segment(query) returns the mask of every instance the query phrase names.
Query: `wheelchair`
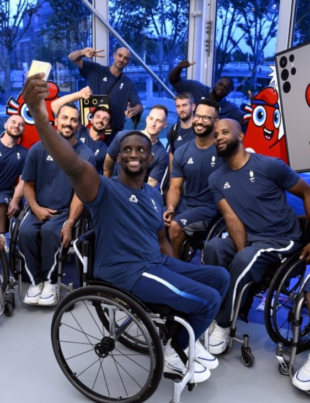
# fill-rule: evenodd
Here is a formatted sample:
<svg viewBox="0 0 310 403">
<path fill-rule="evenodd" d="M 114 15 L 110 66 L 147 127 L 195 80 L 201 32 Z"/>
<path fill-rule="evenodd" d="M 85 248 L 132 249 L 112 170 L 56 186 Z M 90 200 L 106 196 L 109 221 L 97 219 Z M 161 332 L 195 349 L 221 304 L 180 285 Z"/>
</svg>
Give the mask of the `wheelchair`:
<svg viewBox="0 0 310 403">
<path fill-rule="evenodd" d="M 84 287 L 74 291 L 66 296 L 57 307 L 52 322 L 51 336 L 54 353 L 59 366 L 73 386 L 93 401 L 103 403 L 115 401 L 124 402 L 142 402 L 150 398 L 157 388 L 163 373 L 164 361 L 162 344 L 171 339 L 174 348 L 185 363 L 188 358 L 173 337 L 180 325 L 184 326 L 189 333 L 189 345 L 188 370 L 182 378 L 170 374 L 165 377 L 174 379 L 174 389 L 171 403 L 179 403 L 182 390 L 187 384 L 189 391 L 194 388 L 195 342 L 195 335 L 190 325 L 182 318 L 181 314 L 164 305 L 152 304 L 145 304 L 126 291 L 102 281 L 94 280 L 92 275 L 94 234 L 91 230 L 73 243 L 76 254 L 82 262 L 83 273 L 81 277 Z"/>
<path fill-rule="evenodd" d="M 13 311 L 15 307 L 14 285 L 10 276 L 9 265 L 7 255 L 3 248 L 0 252 L 0 316 L 3 312 L 4 315 L 9 317 L 13 315 Z"/>
<path fill-rule="evenodd" d="M 225 226 L 224 218 L 220 215 L 216 215 L 210 222 L 210 223 L 205 230 L 199 231 L 194 232 L 193 236 L 187 237 L 184 241 L 181 246 L 180 253 L 180 260 L 187 262 L 190 262 L 195 255 L 198 250 L 202 251 L 202 250 L 206 241 L 207 243 L 211 238 L 216 236 L 221 237 L 226 227 Z"/>
<path fill-rule="evenodd" d="M 271 339 L 276 343 L 280 342 L 289 346 L 293 344 L 293 332 L 292 327 L 293 313 L 292 309 L 294 305 L 298 291 L 303 281 L 306 269 L 305 259 L 300 260 L 299 258 L 302 248 L 300 250 L 276 263 L 269 264 L 265 269 L 259 282 L 250 282 L 244 285 L 237 296 L 234 307 L 234 313 L 230 329 L 230 338 L 227 348 L 224 353 L 229 353 L 235 341 L 241 344 L 241 361 L 245 366 L 250 367 L 255 363 L 255 358 L 249 346 L 249 335 L 245 334 L 240 338 L 236 336 L 236 325 L 238 317 L 242 320 L 246 322 L 255 295 L 267 292 L 264 311 L 264 319 L 266 330 Z M 302 233 L 302 245 L 304 246 L 309 242 L 310 234 L 310 225 L 306 216 L 300 216 L 298 217 Z M 303 314 L 305 318 L 303 322 L 303 328 L 301 333 L 304 338 L 299 339 L 299 343 L 308 343 L 308 339 L 310 334 L 310 323 L 308 313 L 304 311 Z M 223 228 L 218 232 L 220 236 L 226 230 Z"/>
<path fill-rule="evenodd" d="M 15 280 L 19 287 L 19 297 L 22 303 L 24 303 L 25 292 L 23 287 L 25 280 L 24 265 L 24 261 L 18 249 L 18 234 L 20 225 L 29 209 L 29 205 L 26 205 L 10 225 L 10 232 L 9 263 L 10 270 Z M 57 256 L 57 282 L 59 291 L 57 299 L 54 304 L 48 306 L 56 305 L 59 301 L 61 288 L 69 292 L 73 292 L 73 283 L 66 284 L 62 283 L 62 280 L 65 275 L 63 272 L 63 266 L 64 262 L 69 260 L 74 251 L 72 247 L 70 246 L 66 249 L 61 246 Z M 73 228 L 73 240 L 79 237 L 83 232 L 91 227 L 91 219 L 89 210 L 85 208 Z"/>
<path fill-rule="evenodd" d="M 279 365 L 279 370 L 280 374 L 288 376 L 292 379 L 294 375 L 294 366 L 296 355 L 310 349 L 309 315 L 307 305 L 304 289 L 305 285 L 310 278 L 310 274 L 308 274 L 300 285 L 298 292 L 296 292 L 294 301 L 292 301 L 290 324 L 290 336 L 289 343 L 278 342 L 276 355 Z M 310 394 L 310 391 L 306 391 L 307 394 Z"/>
</svg>

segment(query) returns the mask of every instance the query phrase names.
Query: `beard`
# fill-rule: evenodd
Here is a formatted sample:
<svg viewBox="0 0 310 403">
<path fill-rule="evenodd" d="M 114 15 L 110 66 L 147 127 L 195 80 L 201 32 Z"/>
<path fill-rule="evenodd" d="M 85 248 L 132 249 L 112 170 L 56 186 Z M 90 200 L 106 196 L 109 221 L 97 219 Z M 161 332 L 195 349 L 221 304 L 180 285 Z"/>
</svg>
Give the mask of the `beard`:
<svg viewBox="0 0 310 403">
<path fill-rule="evenodd" d="M 129 166 L 126 165 L 122 166 L 123 171 L 129 176 L 131 177 L 135 177 L 139 176 L 144 172 L 144 168 L 142 166 L 138 169 L 140 170 L 135 171 L 131 171 L 128 167 Z"/>
<path fill-rule="evenodd" d="M 106 127 L 99 128 L 94 125 L 92 125 L 92 129 L 97 133 L 101 133 L 105 131 Z"/>
<path fill-rule="evenodd" d="M 64 138 L 66 139 L 70 139 L 75 136 L 77 130 L 74 131 L 72 127 L 73 126 L 62 126 L 61 129 L 58 129 L 58 133 Z M 63 133 L 63 129 L 65 129 L 68 128 L 72 130 L 72 131 L 71 135 L 67 135 Z"/>
<path fill-rule="evenodd" d="M 240 140 L 236 139 L 227 144 L 225 149 L 219 150 L 217 148 L 217 154 L 219 157 L 223 157 L 225 158 L 229 157 L 234 154 L 234 152 L 238 149 L 239 145 L 239 141 Z"/>
<path fill-rule="evenodd" d="M 14 139 L 16 139 L 22 137 L 23 133 L 24 132 L 20 132 L 16 134 L 13 134 L 13 133 L 9 128 L 7 129 L 6 130 L 7 135 Z"/>
<path fill-rule="evenodd" d="M 185 116 L 181 117 L 179 115 L 179 119 L 183 122 L 186 122 L 191 118 L 192 114 L 191 110 L 190 112 L 188 112 Z"/>
<path fill-rule="evenodd" d="M 205 137 L 212 133 L 213 129 L 214 129 L 214 125 L 203 125 L 204 129 L 204 131 L 200 133 L 196 133 L 195 128 L 197 124 L 193 123 L 193 125 L 192 125 L 195 135 L 199 137 Z"/>
</svg>

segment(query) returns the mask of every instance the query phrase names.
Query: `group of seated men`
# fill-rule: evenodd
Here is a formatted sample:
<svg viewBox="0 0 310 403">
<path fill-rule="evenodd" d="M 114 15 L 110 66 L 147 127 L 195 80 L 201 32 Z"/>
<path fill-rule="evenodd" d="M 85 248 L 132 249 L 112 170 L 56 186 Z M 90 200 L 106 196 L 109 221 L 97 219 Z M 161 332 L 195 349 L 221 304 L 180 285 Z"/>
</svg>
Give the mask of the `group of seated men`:
<svg viewBox="0 0 310 403">
<path fill-rule="evenodd" d="M 156 176 L 159 169 L 163 172 L 163 167 L 151 168 L 154 161 L 163 152 L 158 140 L 158 134 L 167 124 L 167 110 L 160 105 L 154 106 L 146 120 L 146 128 L 141 131 L 120 132 L 109 146 L 103 168 L 104 176 L 99 175 L 92 152 L 75 137 L 79 127 L 79 112 L 72 103 L 61 105 L 56 117 L 57 133 L 49 123 L 44 99 L 48 96 L 48 86 L 41 73 L 27 79 L 23 94 L 42 140 L 29 151 L 23 171 L 24 191 L 30 210 L 20 227 L 19 246 L 31 284 L 25 298 L 26 303 L 48 305 L 56 299 L 57 291 L 55 284 L 55 259 L 59 246 L 50 239 L 48 233 L 61 234 L 63 246 L 67 246 L 70 240 L 72 226 L 85 204 L 90 210 L 96 238 L 94 275 L 126 290 L 147 303 L 163 303 L 182 312 L 193 328 L 197 342 L 195 354 L 195 382 L 202 382 L 210 377 L 210 370 L 219 364 L 213 354 L 220 354 L 226 349 L 235 298 L 244 283 L 259 280 L 267 264 L 278 261 L 301 247 L 301 232 L 297 217 L 286 201 L 285 190 L 303 199 L 306 215 L 310 218 L 310 188 L 306 182 L 280 160 L 246 152 L 243 145 L 243 134 L 239 121 L 228 118 L 219 120 L 220 107 L 214 98 L 199 100 L 196 109 L 191 95 L 187 93 L 177 96 L 175 101 L 179 120 L 176 136 L 173 140 L 169 156 L 171 171 L 170 186 L 167 194 L 165 212 L 160 192 L 155 188 L 161 180 Z M 203 253 L 203 265 L 188 264 L 177 259 L 182 241 L 195 230 L 204 229 L 219 211 L 223 215 L 229 235 L 226 239 L 214 239 L 205 245 Z M 187 369 L 168 341 L 165 350 L 165 372 L 181 374 Z M 105 113 L 106 120 L 99 116 L 96 128 L 94 123 L 87 134 L 95 141 L 102 141 L 96 135 L 104 125 L 110 124 L 111 115 L 106 111 L 98 110 Z M 188 349 L 188 334 L 181 329 L 176 337 L 181 348 Z M 209 352 L 199 343 L 199 338 L 210 327 Z M 300 253 L 310 261 L 310 243 Z M 109 178 L 116 160 L 118 175 Z M 41 175 L 43 171 L 50 172 L 49 181 Z M 184 136 L 188 138 L 188 143 L 179 145 Z M 185 181 L 186 189 L 181 193 Z"/>
</svg>

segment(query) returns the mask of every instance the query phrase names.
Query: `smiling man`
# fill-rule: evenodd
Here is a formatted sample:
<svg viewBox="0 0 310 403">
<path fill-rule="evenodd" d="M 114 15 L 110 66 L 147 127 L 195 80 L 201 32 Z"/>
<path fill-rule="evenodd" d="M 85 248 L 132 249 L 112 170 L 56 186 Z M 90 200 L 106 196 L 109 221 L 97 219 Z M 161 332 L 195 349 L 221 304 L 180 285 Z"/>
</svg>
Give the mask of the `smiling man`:
<svg viewBox="0 0 310 403">
<path fill-rule="evenodd" d="M 217 312 L 228 287 L 229 277 L 225 269 L 219 267 L 199 266 L 178 261 L 172 257 L 173 253 L 166 236 L 162 215 L 162 201 L 160 192 L 144 183 L 147 166 L 152 162 L 151 141 L 145 134 L 135 131 L 126 134 L 121 141 L 118 159 L 121 165 L 120 176 L 109 179 L 98 175 L 93 166 L 77 156 L 70 146 L 61 136 L 57 136 L 48 122 L 44 99 L 48 93 L 47 83 L 42 80 L 42 74 L 27 78 L 23 94 L 45 147 L 59 166 L 69 177 L 78 197 L 86 203 L 90 210 L 93 220 L 95 237 L 94 277 L 103 279 L 130 292 L 145 302 L 154 303 L 163 303 L 184 313 L 184 317 L 191 324 L 197 340 L 208 327 Z M 211 369 L 219 364 L 198 341 L 195 354 L 195 382 L 202 382 L 209 378 Z M 165 351 L 165 372 L 176 374 L 184 374 L 186 367 L 168 342 Z M 182 349 L 186 349 L 188 345 L 188 333 L 181 330 L 175 335 Z"/>
<path fill-rule="evenodd" d="M 192 236 L 195 231 L 204 231 L 218 212 L 209 188 L 208 179 L 210 175 L 225 162 L 222 158 L 217 157 L 214 142 L 214 126 L 218 118 L 219 105 L 212 100 L 204 100 L 197 107 L 193 118 L 192 125 L 196 138 L 180 147 L 175 151 L 172 166 L 172 170 L 169 189 L 167 193 L 166 200 L 167 209 L 164 214 L 164 220 L 169 232 L 169 237 L 174 251 L 175 257 L 179 257 L 180 247 L 187 236 Z M 186 187 L 185 194 L 181 198 L 183 185 L 186 180 Z"/>
<path fill-rule="evenodd" d="M 174 86 L 178 92 L 189 92 L 193 95 L 195 104 L 199 104 L 204 99 L 212 99 L 219 103 L 220 108 L 219 111 L 219 119 L 227 118 L 236 119 L 241 125 L 243 122 L 243 117 L 245 113 L 235 104 L 227 100 L 226 98 L 233 89 L 233 83 L 231 78 L 227 77 L 222 77 L 214 84 L 213 88 L 203 84 L 199 81 L 186 79 L 181 78 L 181 73 L 184 68 L 186 69 L 195 64 L 196 63 L 185 60 L 179 63 L 169 74 L 169 83 Z"/>
<path fill-rule="evenodd" d="M 168 161 L 169 159 L 168 154 L 158 137 L 163 129 L 167 126 L 168 109 L 163 105 L 154 105 L 146 119 L 146 128 L 140 132 L 150 138 L 152 145 L 152 153 L 153 157 L 152 162 L 148 165 L 146 173 L 145 182 L 154 187 L 156 187 L 161 181 L 168 165 Z M 108 148 L 106 158 L 104 164 L 104 176 L 109 177 L 112 175 L 113 166 L 114 168 L 114 175 L 116 176 L 119 174 L 120 170 L 119 164 L 114 165 L 118 153 L 120 149 L 120 141 L 129 131 L 123 131 L 118 133 Z"/>
<path fill-rule="evenodd" d="M 30 283 L 24 302 L 28 304 L 50 305 L 54 304 L 58 297 L 57 280 L 57 254 L 61 246 L 68 247 L 72 237 L 72 229 L 75 222 L 83 210 L 83 204 L 75 195 L 69 179 L 55 163 L 52 156 L 44 149 L 42 142 L 38 142 L 29 150 L 22 174 L 24 182 L 24 196 L 30 208 L 20 226 L 18 242 L 19 250 L 25 261 L 25 270 Z M 75 105 L 70 103 L 62 106 L 58 112 L 55 121 L 58 133 L 57 137 L 62 137 L 79 156 L 95 164 L 94 156 L 89 148 L 74 137 L 79 125 L 79 112 Z"/>
<path fill-rule="evenodd" d="M 89 58 L 97 57 L 101 58 L 105 57 L 102 54 L 103 50 L 95 50 L 92 48 L 89 47 L 70 53 L 68 57 L 80 70 L 81 75 L 87 80 L 90 87 L 94 94 L 102 94 L 109 95 L 111 99 L 111 107 L 113 114 L 113 131 L 111 136 L 106 139 L 106 144 L 109 145 L 116 133 L 124 128 L 125 117 L 131 118 L 138 114 L 142 113 L 143 109 L 138 93 L 137 89 L 131 79 L 126 76 L 123 71 L 130 61 L 131 54 L 127 48 L 123 47 L 117 49 L 113 54 L 113 64 L 110 66 L 106 66 L 93 62 L 88 61 L 83 59 L 84 57 Z M 131 106 L 128 108 L 128 103 Z"/>
</svg>

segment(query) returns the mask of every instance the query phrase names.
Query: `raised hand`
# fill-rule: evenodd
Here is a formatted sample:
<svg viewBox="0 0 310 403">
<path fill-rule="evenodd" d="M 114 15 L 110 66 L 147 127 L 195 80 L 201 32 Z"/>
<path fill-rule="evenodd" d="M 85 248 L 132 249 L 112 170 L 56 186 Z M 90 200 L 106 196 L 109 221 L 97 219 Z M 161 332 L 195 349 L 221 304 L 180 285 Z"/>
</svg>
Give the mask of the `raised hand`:
<svg viewBox="0 0 310 403">
<path fill-rule="evenodd" d="M 97 57 L 103 58 L 106 56 L 98 54 L 104 51 L 104 49 L 96 50 L 90 47 L 88 47 L 83 50 L 84 56 L 88 58 Z"/>
<path fill-rule="evenodd" d="M 188 60 L 184 60 L 180 62 L 179 62 L 177 67 L 184 69 L 182 68 L 188 68 L 196 63 L 195 61 L 191 62 L 188 61 Z"/>
<path fill-rule="evenodd" d="M 92 91 L 89 86 L 83 88 L 79 91 L 80 97 L 80 98 L 87 99 L 89 99 L 92 95 Z"/>
</svg>

